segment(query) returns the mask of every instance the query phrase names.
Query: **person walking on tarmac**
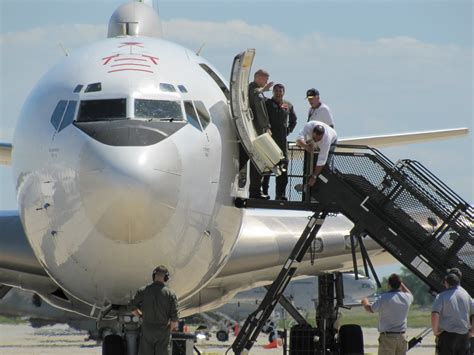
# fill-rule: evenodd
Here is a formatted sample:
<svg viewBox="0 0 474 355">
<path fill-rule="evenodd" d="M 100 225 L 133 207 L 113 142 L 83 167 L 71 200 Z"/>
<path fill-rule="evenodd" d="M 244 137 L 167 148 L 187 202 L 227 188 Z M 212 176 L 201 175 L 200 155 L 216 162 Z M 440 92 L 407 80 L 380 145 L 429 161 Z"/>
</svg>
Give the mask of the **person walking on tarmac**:
<svg viewBox="0 0 474 355">
<path fill-rule="evenodd" d="M 323 122 L 317 121 L 309 121 L 303 128 L 296 140 L 296 144 L 300 147 L 304 149 L 309 153 L 313 153 L 315 149 L 319 149 L 317 160 L 315 164 L 314 170 L 308 181 L 308 185 L 311 187 L 315 185 L 317 177 L 322 171 L 328 160 L 330 152 L 333 152 L 337 143 L 337 134 L 335 130 Z"/>
<path fill-rule="evenodd" d="M 469 294 L 460 286 L 459 270 L 455 273 L 450 273 L 445 276 L 444 281 L 445 290 L 439 293 L 436 297 L 433 303 L 431 320 L 433 333 L 437 338 L 437 349 L 439 355 L 470 355 L 470 336 L 474 336 L 474 325 L 469 318 L 474 314 L 473 301 Z"/>
<path fill-rule="evenodd" d="M 398 274 L 391 274 L 388 280 L 388 284 L 390 291 L 386 292 L 371 305 L 367 298 L 362 299 L 361 303 L 365 310 L 371 313 L 379 312 L 379 320 L 378 329 L 380 334 L 379 341 L 378 355 L 402 355 L 406 354 L 408 346 L 405 335 L 407 327 L 407 316 L 409 308 L 413 300 L 413 296 L 409 289 L 402 283 Z"/>
<path fill-rule="evenodd" d="M 287 167 L 288 163 L 288 151 L 287 136 L 292 132 L 296 125 L 297 118 L 291 103 L 283 99 L 285 92 L 285 88 L 283 84 L 276 84 L 273 88 L 273 94 L 272 98 L 266 101 L 266 108 L 268 113 L 270 124 L 272 128 L 272 137 L 282 151 L 286 162 L 281 175 L 276 177 L 276 181 L 275 200 L 287 200 L 286 195 L 286 188 L 288 181 Z M 264 194 L 268 195 L 270 175 L 267 175 L 263 177 L 262 189 Z"/>
<path fill-rule="evenodd" d="M 273 86 L 273 82 L 268 82 L 269 77 L 269 73 L 259 68 L 254 75 L 254 81 L 249 84 L 248 94 L 249 100 L 249 105 L 253 115 L 253 122 L 256 133 L 259 135 L 266 133 L 272 134 L 271 128 L 265 103 L 267 100 L 263 93 L 268 90 Z M 265 199 L 269 198 L 268 194 L 264 194 L 261 190 L 262 184 L 262 177 L 251 161 L 250 168 L 250 185 L 249 192 L 251 198 Z M 240 170 L 241 170 L 248 160 L 247 155 L 241 146 L 241 156 L 243 156 L 247 159 L 241 159 Z"/>
<path fill-rule="evenodd" d="M 170 288 L 165 285 L 169 278 L 169 272 L 165 266 L 161 265 L 153 269 L 152 278 L 152 283 L 138 290 L 129 307 L 135 315 L 143 319 L 140 338 L 139 349 L 139 355 L 170 355 L 171 332 L 178 325 L 178 305 L 176 295 Z"/>
<path fill-rule="evenodd" d="M 325 104 L 320 101 L 320 92 L 316 89 L 313 88 L 306 91 L 306 97 L 310 105 L 308 113 L 308 122 L 313 121 L 320 121 L 325 123 L 334 129 L 334 122 L 330 108 Z"/>
</svg>

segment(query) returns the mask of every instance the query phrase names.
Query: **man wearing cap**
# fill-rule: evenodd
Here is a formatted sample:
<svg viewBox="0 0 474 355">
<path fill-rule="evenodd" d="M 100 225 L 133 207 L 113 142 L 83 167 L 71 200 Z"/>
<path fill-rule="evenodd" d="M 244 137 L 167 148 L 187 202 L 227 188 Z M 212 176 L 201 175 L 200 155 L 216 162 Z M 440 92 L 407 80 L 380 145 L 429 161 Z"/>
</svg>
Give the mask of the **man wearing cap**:
<svg viewBox="0 0 474 355">
<path fill-rule="evenodd" d="M 143 319 L 141 330 L 139 349 L 139 355 L 169 355 L 170 351 L 171 331 L 177 326 L 178 320 L 178 305 L 175 293 L 165 285 L 169 277 L 169 272 L 165 266 L 161 265 L 153 270 L 152 277 L 153 282 L 145 287 L 138 290 L 135 296 L 129 305 L 129 309 L 131 309 L 133 314 Z"/>
<path fill-rule="evenodd" d="M 313 186 L 315 183 L 318 176 L 321 172 L 326 164 L 330 153 L 334 151 L 337 140 L 337 134 L 335 130 L 324 122 L 318 121 L 309 121 L 304 127 L 296 140 L 296 144 L 310 153 L 314 152 L 316 148 L 319 149 L 318 155 L 313 172 L 308 181 L 308 186 Z"/>
<path fill-rule="evenodd" d="M 312 88 L 306 91 L 306 97 L 310 105 L 308 113 L 308 122 L 313 120 L 320 121 L 325 123 L 334 129 L 334 122 L 330 108 L 325 104 L 320 101 L 320 94 L 318 90 L 314 88 Z"/>
<path fill-rule="evenodd" d="M 405 335 L 407 327 L 407 316 L 409 308 L 413 300 L 413 296 L 410 291 L 401 281 L 400 277 L 396 274 L 391 274 L 388 279 L 388 284 L 390 291 L 386 292 L 371 305 L 367 298 L 362 299 L 361 303 L 365 310 L 371 313 L 378 312 L 379 316 L 378 330 L 380 334 L 379 339 L 378 355 L 399 355 L 406 354 L 408 346 Z"/>
<path fill-rule="evenodd" d="M 291 133 L 296 126 L 297 118 L 291 103 L 283 99 L 285 92 L 285 88 L 283 84 L 276 84 L 273 88 L 273 94 L 272 98 L 266 101 L 266 107 L 272 129 L 272 137 L 282 151 L 287 162 L 288 154 L 287 135 Z M 275 200 L 287 200 L 285 191 L 288 181 L 286 166 L 281 175 L 276 177 Z M 270 176 L 264 176 L 262 186 L 263 194 L 268 195 L 269 180 Z"/>
<path fill-rule="evenodd" d="M 473 306 L 471 297 L 465 290 L 460 287 L 460 279 L 455 273 L 448 273 L 444 279 L 444 285 L 446 289 L 437 295 L 433 303 L 431 320 L 433 333 L 437 338 L 437 349 L 439 355 L 469 355 L 470 351 L 470 335 L 474 335 L 474 327 L 470 320 L 470 316 L 474 314 Z"/>
<path fill-rule="evenodd" d="M 264 92 L 269 90 L 273 86 L 273 82 L 268 82 L 269 77 L 269 73 L 263 69 L 259 69 L 254 74 L 254 81 L 249 84 L 248 93 L 249 105 L 253 115 L 253 123 L 257 136 L 266 133 L 272 134 L 271 127 L 265 103 L 268 99 L 264 96 Z M 268 199 L 268 195 L 262 193 L 261 189 L 262 185 L 262 177 L 252 163 L 250 165 L 250 182 L 249 193 L 251 198 Z M 248 157 L 241 145 L 240 150 L 241 159 L 240 160 L 240 171 L 248 161 Z"/>
</svg>

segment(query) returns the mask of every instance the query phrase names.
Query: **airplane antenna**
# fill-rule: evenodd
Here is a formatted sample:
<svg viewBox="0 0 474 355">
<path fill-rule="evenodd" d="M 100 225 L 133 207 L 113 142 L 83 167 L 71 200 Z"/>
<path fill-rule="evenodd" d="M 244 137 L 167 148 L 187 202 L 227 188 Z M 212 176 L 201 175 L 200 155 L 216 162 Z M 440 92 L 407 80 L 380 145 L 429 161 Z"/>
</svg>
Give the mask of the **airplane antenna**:
<svg viewBox="0 0 474 355">
<path fill-rule="evenodd" d="M 200 56 L 201 53 L 206 44 L 207 43 L 203 43 L 200 47 L 196 52 L 196 55 L 199 56 Z"/>
<path fill-rule="evenodd" d="M 60 41 L 59 45 L 63 52 L 64 52 L 65 56 L 69 56 L 69 52 L 67 50 Z"/>
</svg>

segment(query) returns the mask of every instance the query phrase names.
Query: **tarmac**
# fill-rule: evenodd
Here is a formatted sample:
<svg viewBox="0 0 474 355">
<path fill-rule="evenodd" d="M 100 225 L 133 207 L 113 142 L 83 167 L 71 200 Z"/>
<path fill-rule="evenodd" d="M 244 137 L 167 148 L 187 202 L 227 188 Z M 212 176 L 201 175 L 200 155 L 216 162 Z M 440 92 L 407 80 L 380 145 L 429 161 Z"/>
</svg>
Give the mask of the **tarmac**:
<svg viewBox="0 0 474 355">
<path fill-rule="evenodd" d="M 86 340 L 88 333 L 72 329 L 66 325 L 60 324 L 38 328 L 34 328 L 26 324 L 15 325 L 5 324 L 0 324 L 0 355 L 7 355 L 95 355 L 101 355 L 101 347 L 94 341 Z M 198 341 L 196 345 L 202 355 L 223 355 L 232 343 L 235 337 L 231 336 L 228 342 L 222 343 L 216 340 L 212 335 L 209 340 Z M 363 328 L 364 335 L 365 351 L 366 354 L 377 354 L 377 343 L 378 333 L 376 329 L 372 328 Z M 434 354 L 434 337 L 431 332 L 427 337 L 424 338 L 421 344 L 408 352 L 409 355 Z M 263 347 L 267 342 L 267 335 L 263 334 L 259 338 L 257 343 L 252 349 L 250 354 L 261 355 L 266 354 L 270 355 L 283 354 L 283 350 L 281 347 L 277 349 L 264 349 Z M 409 329 L 407 336 L 408 340 L 421 333 L 424 329 Z M 228 354 L 234 354 L 230 350 Z"/>
</svg>

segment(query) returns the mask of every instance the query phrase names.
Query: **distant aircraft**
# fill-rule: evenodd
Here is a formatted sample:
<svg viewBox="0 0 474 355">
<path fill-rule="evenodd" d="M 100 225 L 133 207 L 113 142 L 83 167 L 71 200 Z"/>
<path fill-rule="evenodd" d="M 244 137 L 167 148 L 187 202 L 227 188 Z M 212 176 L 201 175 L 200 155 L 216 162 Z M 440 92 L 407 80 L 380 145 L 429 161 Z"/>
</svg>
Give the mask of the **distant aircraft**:
<svg viewBox="0 0 474 355">
<path fill-rule="evenodd" d="M 310 277 L 291 281 L 283 294 L 293 303 L 296 308 L 305 312 L 315 311 L 315 303 L 318 297 L 318 277 Z M 255 310 L 263 298 L 267 291 L 264 287 L 260 287 L 239 293 L 231 301 L 215 310 L 216 312 L 220 312 L 236 320 L 241 320 L 247 317 L 251 312 Z M 373 280 L 362 276 L 356 281 L 354 273 L 343 273 L 344 291 L 344 305 L 349 307 L 360 306 L 360 302 L 362 298 L 371 296 L 376 292 L 377 286 Z"/>
<path fill-rule="evenodd" d="M 118 7 L 109 21 L 108 38 L 71 53 L 46 73 L 32 90 L 21 111 L 13 142 L 0 144 L 1 162 L 12 166 L 17 192 L 19 211 L 2 211 L 0 220 L 0 293 L 3 297 L 12 286 L 31 290 L 52 305 L 101 321 L 131 322 L 125 307 L 138 288 L 150 281 L 150 272 L 157 264 L 165 264 L 172 271 L 170 285 L 178 294 L 182 317 L 215 308 L 227 303 L 237 292 L 271 283 L 279 271 L 307 222 L 307 214 L 273 211 L 263 213 L 236 208 L 233 201 L 239 190 L 239 141 L 236 130 L 247 150 L 256 151 L 251 138 L 255 136 L 252 126 L 234 124 L 229 102 L 233 93 L 245 93 L 251 61 L 248 57 L 235 69 L 243 73 L 230 92 L 225 79 L 209 62 L 192 51 L 162 39 L 159 16 L 153 8 L 142 2 L 130 2 Z M 340 215 L 327 218 L 319 237 L 321 245 L 315 266 L 306 259 L 298 269 L 298 275 L 316 275 L 327 271 L 346 270 L 352 267 L 350 249 L 346 238 L 353 223 Z M 344 140 L 338 142 L 386 146 L 466 134 L 466 129 L 402 134 Z M 386 262 L 385 254 L 375 242 L 368 240 L 366 246 L 374 262 Z M 261 161 L 257 152 L 253 161 L 260 169 L 268 171 L 275 168 Z"/>
</svg>

